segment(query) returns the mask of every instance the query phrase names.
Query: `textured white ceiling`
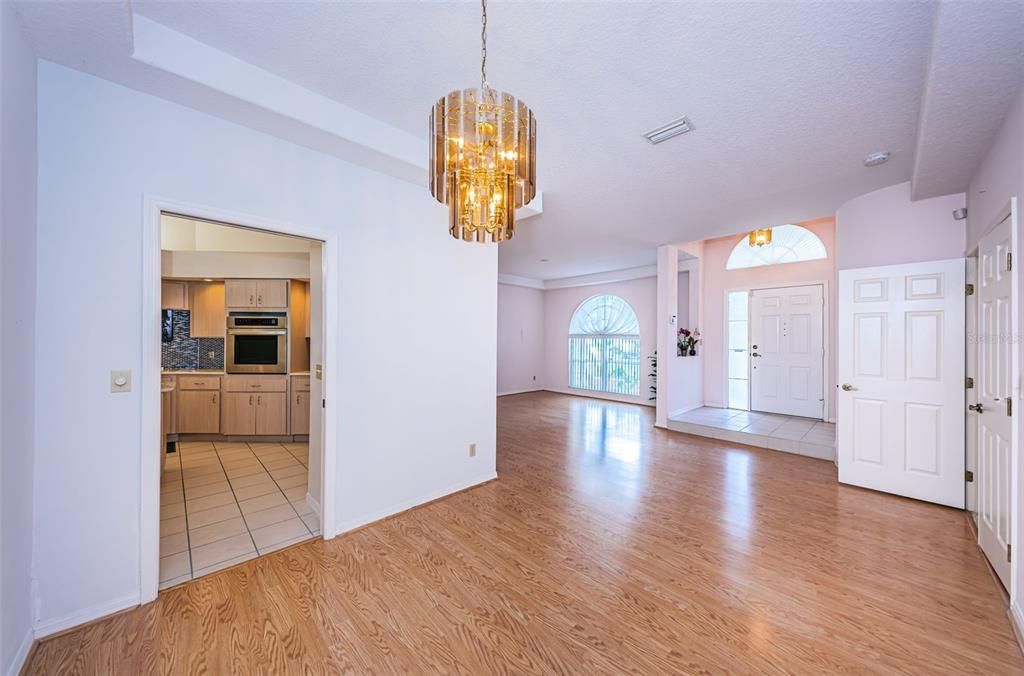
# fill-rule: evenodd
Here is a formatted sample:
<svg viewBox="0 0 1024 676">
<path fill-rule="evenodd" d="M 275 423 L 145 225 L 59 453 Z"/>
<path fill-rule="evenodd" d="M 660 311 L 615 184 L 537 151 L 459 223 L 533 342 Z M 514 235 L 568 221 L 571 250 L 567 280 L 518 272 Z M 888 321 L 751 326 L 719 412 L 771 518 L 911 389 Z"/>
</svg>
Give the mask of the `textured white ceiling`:
<svg viewBox="0 0 1024 676">
<path fill-rule="evenodd" d="M 935 41 L 935 2 L 490 3 L 489 80 L 528 101 L 539 119 L 539 183 L 544 192 L 544 214 L 521 222 L 515 241 L 500 246 L 500 269 L 505 273 L 548 279 L 654 263 L 656 245 L 731 233 L 758 225 L 799 221 L 830 214 L 849 197 L 912 178 L 920 119 L 937 129 L 966 130 L 975 124 L 959 110 L 952 126 L 941 106 L 934 115 L 924 115 L 922 98 L 930 70 L 945 47 Z M 479 7 L 474 3 L 136 2 L 129 6 L 142 15 L 395 126 L 424 136 L 429 106 L 448 90 L 477 84 L 479 76 Z M 129 7 L 120 3 L 27 3 L 19 6 L 42 56 L 144 89 L 151 85 L 130 60 Z M 973 55 L 970 68 L 940 77 L 954 93 L 968 82 L 984 92 L 987 84 L 974 82 L 992 60 L 1005 61 L 1016 45 L 982 49 L 959 44 Z M 963 164 L 947 154 L 928 159 L 918 170 L 931 186 L 965 187 Z M 697 130 L 657 146 L 648 145 L 640 133 L 686 113 Z M 971 140 L 986 147 L 1004 95 L 979 99 L 983 122 Z M 991 14 L 1006 22 L 1006 3 L 976 2 L 959 7 L 982 25 Z M 882 148 L 893 152 L 889 163 L 871 170 L 862 166 L 863 155 Z M 189 105 L 189 87 L 174 82 L 184 104 Z M 941 134 L 924 134 L 922 142 L 942 144 Z"/>
</svg>

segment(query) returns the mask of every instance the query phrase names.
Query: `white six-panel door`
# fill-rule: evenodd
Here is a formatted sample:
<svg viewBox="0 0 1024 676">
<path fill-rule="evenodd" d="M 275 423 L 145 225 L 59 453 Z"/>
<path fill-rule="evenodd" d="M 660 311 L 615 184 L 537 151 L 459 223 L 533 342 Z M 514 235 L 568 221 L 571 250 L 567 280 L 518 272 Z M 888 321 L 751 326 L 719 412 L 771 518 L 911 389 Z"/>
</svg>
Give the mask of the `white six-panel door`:
<svg viewBox="0 0 1024 676">
<path fill-rule="evenodd" d="M 1006 588 L 1010 589 L 1010 565 L 1008 553 L 1012 530 L 1011 513 L 1012 441 L 1013 421 L 1010 401 L 1013 393 L 1013 359 L 1015 327 L 1012 311 L 1013 278 L 1009 256 L 1012 250 L 1012 219 L 1008 217 L 980 240 L 978 251 L 977 375 L 976 380 L 978 406 L 982 410 L 970 413 L 976 417 L 978 432 L 977 513 L 979 544 Z"/>
<path fill-rule="evenodd" d="M 840 482 L 956 507 L 964 507 L 965 323 L 965 260 L 950 260 L 848 270 L 839 273 L 838 378 L 839 385 L 837 438 Z"/>
<path fill-rule="evenodd" d="M 750 300 L 750 322 L 751 410 L 822 419 L 824 410 L 823 377 L 824 348 L 823 341 L 823 287 L 819 285 L 752 290 Z"/>
</svg>

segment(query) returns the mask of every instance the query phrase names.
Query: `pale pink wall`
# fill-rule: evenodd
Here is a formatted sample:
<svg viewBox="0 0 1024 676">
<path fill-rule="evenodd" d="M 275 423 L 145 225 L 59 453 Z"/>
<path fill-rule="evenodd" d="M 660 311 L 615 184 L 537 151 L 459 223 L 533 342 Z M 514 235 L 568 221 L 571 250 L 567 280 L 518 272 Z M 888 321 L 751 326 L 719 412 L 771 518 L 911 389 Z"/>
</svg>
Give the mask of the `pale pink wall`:
<svg viewBox="0 0 1024 676">
<path fill-rule="evenodd" d="M 1011 106 L 992 145 L 971 180 L 967 195 L 969 248 L 973 249 L 982 235 L 994 224 L 994 220 L 1013 197 L 1017 197 L 1019 210 L 1023 207 L 1024 195 L 1024 82 L 1022 87 Z M 1024 556 L 1014 561 L 1013 580 L 1014 595 L 1010 602 L 1017 618 L 1024 618 Z M 1019 363 L 1024 364 L 1024 341 L 1018 340 L 1024 333 L 1024 311 L 1019 319 L 1017 334 Z M 1024 542 L 1024 518 L 1014 517 L 1016 533 L 1011 539 L 1016 542 Z M 1024 220 L 1018 213 L 1017 243 L 1024 242 Z M 1017 298 L 1024 298 L 1024 275 L 1018 275 Z M 1024 486 L 1024 463 L 1018 463 L 1017 486 Z M 1018 416 L 1019 437 L 1024 439 L 1024 416 Z M 1015 254 L 1018 259 L 1024 259 L 1019 249 Z"/>
<path fill-rule="evenodd" d="M 967 195 L 968 219 L 968 248 L 973 249 L 982 235 L 992 226 L 995 218 L 1013 196 L 1024 200 L 1024 88 L 1022 88 L 1005 118 L 995 140 L 971 181 Z"/>
<path fill-rule="evenodd" d="M 960 193 L 912 202 L 910 198 L 910 182 L 905 182 L 865 194 L 843 204 L 836 212 L 837 254 L 837 269 L 841 270 L 906 263 L 949 259 L 965 255 L 966 229 L 963 221 L 954 221 L 952 211 L 965 206 L 965 195 Z"/>
<path fill-rule="evenodd" d="M 704 308 L 703 315 L 704 326 L 699 327 L 703 335 L 704 401 L 708 406 L 722 406 L 726 405 L 725 326 L 725 299 L 727 291 L 752 289 L 783 285 L 799 285 L 825 281 L 830 314 L 828 320 L 829 360 L 826 377 L 834 385 L 836 365 L 836 311 L 835 294 L 836 254 L 834 218 L 823 218 L 799 223 L 819 236 L 825 245 L 829 257 L 823 260 L 726 271 L 727 259 L 742 235 L 736 235 L 704 241 L 703 257 L 703 289 L 701 293 Z M 830 390 L 830 410 L 834 411 L 834 386 Z"/>
<path fill-rule="evenodd" d="M 499 395 L 509 393 L 542 389 L 544 380 L 544 290 L 503 284 L 499 284 L 497 303 L 497 391 Z"/>
<path fill-rule="evenodd" d="M 597 396 L 650 405 L 654 403 L 649 400 L 646 356 L 653 354 L 656 348 L 655 322 L 656 314 L 657 277 L 612 283 L 560 289 L 545 290 L 545 331 L 544 348 L 546 371 L 545 389 L 567 392 L 589 396 Z M 641 355 L 644 360 L 641 371 L 640 396 L 636 397 L 608 395 L 579 390 L 570 390 L 568 386 L 568 333 L 570 320 L 574 311 L 585 300 L 598 294 L 612 294 L 620 296 L 632 306 L 637 315 L 641 333 Z"/>
</svg>

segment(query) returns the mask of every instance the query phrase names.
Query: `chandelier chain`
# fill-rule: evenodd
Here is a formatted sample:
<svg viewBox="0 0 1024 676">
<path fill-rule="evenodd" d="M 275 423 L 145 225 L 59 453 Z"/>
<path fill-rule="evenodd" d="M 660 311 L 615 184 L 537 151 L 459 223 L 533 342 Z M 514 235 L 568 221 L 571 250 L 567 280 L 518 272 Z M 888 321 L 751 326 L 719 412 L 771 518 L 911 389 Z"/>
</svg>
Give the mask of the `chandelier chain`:
<svg viewBox="0 0 1024 676">
<path fill-rule="evenodd" d="M 486 72 L 487 58 L 487 0 L 481 0 L 482 10 L 482 19 L 481 38 L 482 42 L 481 55 L 482 59 L 481 64 L 481 89 L 487 89 L 487 76 Z"/>
</svg>

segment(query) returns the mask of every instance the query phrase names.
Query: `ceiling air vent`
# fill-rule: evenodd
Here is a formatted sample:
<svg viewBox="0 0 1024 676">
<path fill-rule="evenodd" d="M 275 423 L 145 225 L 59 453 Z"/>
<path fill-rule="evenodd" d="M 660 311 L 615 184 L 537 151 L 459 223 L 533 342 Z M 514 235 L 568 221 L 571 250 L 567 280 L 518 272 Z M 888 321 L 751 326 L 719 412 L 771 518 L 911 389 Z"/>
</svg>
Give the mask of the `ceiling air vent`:
<svg viewBox="0 0 1024 676">
<path fill-rule="evenodd" d="M 644 133 L 644 137 L 652 144 L 657 144 L 676 136 L 693 130 L 693 126 L 688 118 L 684 116 L 667 124 Z"/>
</svg>

